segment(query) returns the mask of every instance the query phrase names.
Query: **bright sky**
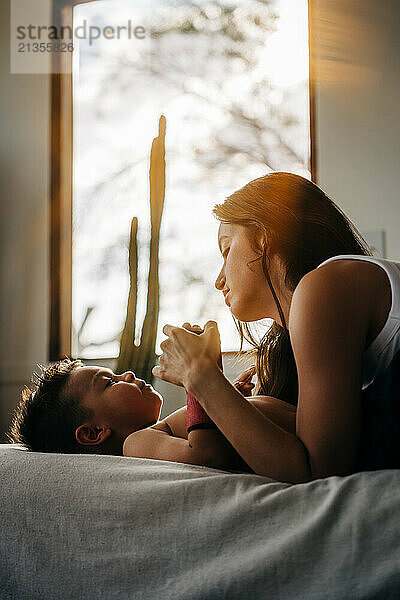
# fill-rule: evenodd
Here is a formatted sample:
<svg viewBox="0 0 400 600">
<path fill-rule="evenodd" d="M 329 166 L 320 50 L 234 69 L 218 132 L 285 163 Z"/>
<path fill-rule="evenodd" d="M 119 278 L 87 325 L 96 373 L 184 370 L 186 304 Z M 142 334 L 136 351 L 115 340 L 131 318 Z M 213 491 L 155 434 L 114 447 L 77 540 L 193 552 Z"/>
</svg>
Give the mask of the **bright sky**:
<svg viewBox="0 0 400 600">
<path fill-rule="evenodd" d="M 276 5 L 279 15 L 278 29 L 266 43 L 263 60 L 260 64 L 260 69 L 269 74 L 274 85 L 280 87 L 290 86 L 308 78 L 308 27 L 307 0 L 277 0 Z"/>
</svg>

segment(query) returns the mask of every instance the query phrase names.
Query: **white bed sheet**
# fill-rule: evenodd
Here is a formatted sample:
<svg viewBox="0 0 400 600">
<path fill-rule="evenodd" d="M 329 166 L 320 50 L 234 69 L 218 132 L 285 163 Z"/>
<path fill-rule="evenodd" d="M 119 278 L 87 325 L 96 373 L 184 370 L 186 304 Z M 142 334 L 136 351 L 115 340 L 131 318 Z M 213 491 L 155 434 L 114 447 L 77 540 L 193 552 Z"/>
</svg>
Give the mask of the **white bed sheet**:
<svg viewBox="0 0 400 600">
<path fill-rule="evenodd" d="M 240 474 L 171 462 L 120 457 L 31 453 L 9 445 L 0 445 L 0 598 L 21 600 L 44 599 L 180 599 L 185 600 L 302 599 L 396 599 L 400 597 L 400 470 L 361 473 L 345 478 L 333 477 L 304 484 L 288 485 L 250 474 Z"/>
</svg>

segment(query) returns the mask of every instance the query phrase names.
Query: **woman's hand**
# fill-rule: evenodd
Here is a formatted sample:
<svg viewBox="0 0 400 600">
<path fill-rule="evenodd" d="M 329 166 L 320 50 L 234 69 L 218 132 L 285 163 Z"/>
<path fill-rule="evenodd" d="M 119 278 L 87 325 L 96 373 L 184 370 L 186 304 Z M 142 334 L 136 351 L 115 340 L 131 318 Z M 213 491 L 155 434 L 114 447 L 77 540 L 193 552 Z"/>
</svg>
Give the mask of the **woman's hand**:
<svg viewBox="0 0 400 600">
<path fill-rule="evenodd" d="M 247 397 L 252 395 L 252 391 L 256 385 L 251 382 L 252 377 L 256 374 L 256 369 L 253 364 L 252 366 L 245 370 L 233 383 L 237 390 L 241 392 L 243 396 Z M 185 329 L 194 333 L 199 334 L 203 333 L 204 330 L 198 325 L 196 324 L 191 325 L 190 323 L 186 322 L 181 326 Z"/>
<path fill-rule="evenodd" d="M 200 334 L 204 332 L 204 329 L 200 326 L 196 324 L 191 325 L 189 322 L 185 322 L 181 327 L 193 333 Z"/>
<path fill-rule="evenodd" d="M 191 327 L 187 322 L 184 327 L 175 327 L 168 324 L 164 326 L 163 333 L 169 337 L 161 343 L 162 354 L 159 360 L 159 366 L 154 367 L 152 371 L 153 375 L 163 380 L 186 388 L 190 393 L 191 381 L 193 377 L 197 379 L 218 368 L 217 364 L 220 354 L 220 338 L 217 323 L 213 321 L 208 321 L 203 330 L 198 326 Z"/>
<path fill-rule="evenodd" d="M 253 364 L 252 366 L 243 372 L 233 383 L 237 390 L 241 392 L 245 397 L 252 395 L 252 389 L 256 386 L 250 381 L 256 372 L 256 368 Z"/>
</svg>

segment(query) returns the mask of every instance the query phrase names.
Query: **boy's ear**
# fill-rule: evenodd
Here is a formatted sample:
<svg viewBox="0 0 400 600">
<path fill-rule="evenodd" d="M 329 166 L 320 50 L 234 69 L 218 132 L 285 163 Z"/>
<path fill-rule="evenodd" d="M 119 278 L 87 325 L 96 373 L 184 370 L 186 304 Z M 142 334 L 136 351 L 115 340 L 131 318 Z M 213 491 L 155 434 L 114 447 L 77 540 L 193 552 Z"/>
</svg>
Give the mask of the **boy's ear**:
<svg viewBox="0 0 400 600">
<path fill-rule="evenodd" d="M 87 423 L 78 427 L 75 432 L 75 437 L 78 442 L 82 445 L 97 445 L 102 443 L 112 434 L 112 430 L 110 428 L 102 427 L 97 427 L 93 425 Z"/>
</svg>

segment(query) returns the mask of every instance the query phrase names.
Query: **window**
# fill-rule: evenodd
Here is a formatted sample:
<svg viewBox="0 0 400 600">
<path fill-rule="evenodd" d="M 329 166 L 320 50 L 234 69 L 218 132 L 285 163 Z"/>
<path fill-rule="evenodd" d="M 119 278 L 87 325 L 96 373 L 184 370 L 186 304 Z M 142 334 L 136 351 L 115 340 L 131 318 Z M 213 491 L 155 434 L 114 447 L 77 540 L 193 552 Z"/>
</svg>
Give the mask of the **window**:
<svg viewBox="0 0 400 600">
<path fill-rule="evenodd" d="M 222 263 L 216 242 L 218 225 L 211 212 L 213 205 L 252 179 L 272 170 L 288 170 L 310 178 L 310 130 L 307 2 L 302 0 L 203 2 L 161 0 L 153 3 L 106 0 L 77 5 L 73 14 L 74 29 L 94 26 L 116 32 L 118 26 L 127 26 L 116 38 L 74 39 L 73 72 L 73 152 L 72 251 L 72 355 L 87 358 L 109 358 L 119 355 L 119 336 L 124 324 L 129 283 L 128 244 L 131 219 L 136 216 L 139 222 L 139 248 L 137 336 L 145 313 L 149 235 L 149 196 L 148 173 L 151 142 L 156 135 L 159 115 L 166 115 L 166 191 L 160 242 L 160 294 L 159 339 L 164 322 L 179 324 L 184 320 L 203 323 L 211 317 L 219 321 L 223 351 L 238 349 L 238 336 L 221 294 L 214 289 L 214 281 Z M 145 39 L 133 39 L 132 30 L 139 26 L 145 29 Z"/>
</svg>

